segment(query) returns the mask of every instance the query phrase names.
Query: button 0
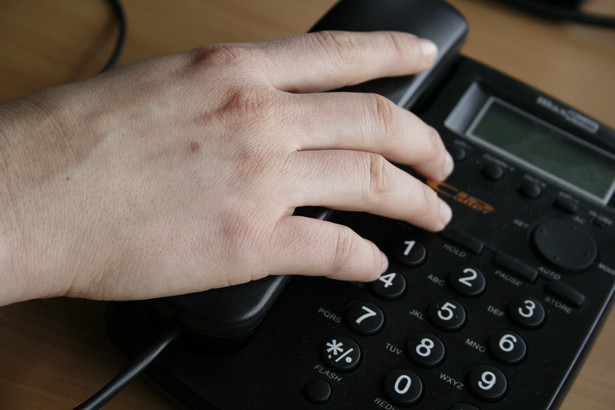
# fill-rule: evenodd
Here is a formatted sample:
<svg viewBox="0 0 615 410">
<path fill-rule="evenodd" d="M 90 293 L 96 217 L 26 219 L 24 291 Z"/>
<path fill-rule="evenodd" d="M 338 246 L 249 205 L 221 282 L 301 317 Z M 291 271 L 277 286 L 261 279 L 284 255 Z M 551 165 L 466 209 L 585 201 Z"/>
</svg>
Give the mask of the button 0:
<svg viewBox="0 0 615 410">
<path fill-rule="evenodd" d="M 423 390 L 423 385 L 421 379 L 413 371 L 406 369 L 400 368 L 389 371 L 386 375 L 383 382 L 383 389 L 390 400 L 401 406 L 411 405 L 417 402 L 421 397 Z"/>
<path fill-rule="evenodd" d="M 593 237 L 580 225 L 568 219 L 551 219 L 540 223 L 533 232 L 533 240 L 535 247 L 539 254 L 551 264 L 557 268 L 573 272 L 579 272 L 588 269 L 597 258 L 598 250 L 597 245 Z"/>
</svg>

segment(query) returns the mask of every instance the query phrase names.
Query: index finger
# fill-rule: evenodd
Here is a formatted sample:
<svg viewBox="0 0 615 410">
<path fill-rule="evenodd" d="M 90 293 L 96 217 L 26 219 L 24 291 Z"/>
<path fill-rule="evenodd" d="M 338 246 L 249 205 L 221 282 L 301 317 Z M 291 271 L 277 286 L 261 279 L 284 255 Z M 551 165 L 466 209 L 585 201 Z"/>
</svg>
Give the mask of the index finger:
<svg viewBox="0 0 615 410">
<path fill-rule="evenodd" d="M 414 74 L 429 68 L 433 63 L 437 55 L 437 46 L 432 42 L 407 33 L 387 31 L 369 32 L 322 31 L 294 36 L 260 43 L 260 48 L 266 52 L 262 68 L 266 77 L 275 88 L 285 91 L 308 92 L 323 91 L 356 84 L 377 78 Z"/>
</svg>

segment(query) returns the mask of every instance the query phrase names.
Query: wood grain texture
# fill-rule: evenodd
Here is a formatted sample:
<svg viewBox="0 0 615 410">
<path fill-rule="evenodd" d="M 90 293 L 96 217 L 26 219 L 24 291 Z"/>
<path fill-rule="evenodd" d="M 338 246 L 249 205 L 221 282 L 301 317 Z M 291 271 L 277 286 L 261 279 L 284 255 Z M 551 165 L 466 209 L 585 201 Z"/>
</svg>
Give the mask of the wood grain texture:
<svg viewBox="0 0 615 410">
<path fill-rule="evenodd" d="M 35 409 L 72 408 L 105 384 L 124 365 L 124 359 L 108 338 L 104 326 L 104 303 L 81 300 L 52 299 L 26 302 L 0 308 L 0 409 Z M 615 118 L 612 100 L 615 95 L 615 31 L 548 21 L 511 9 L 491 0 L 450 0 L 469 20 L 470 32 L 463 53 L 499 69 L 568 103 L 615 128 Z M 6 0 L 0 3 L 0 37 L 3 41 L 0 51 L 1 102 L 38 89 L 85 78 L 95 74 L 103 66 L 113 47 L 117 30 L 111 10 L 104 0 Z M 334 0 L 123 0 L 128 20 L 128 37 L 121 64 L 188 49 L 207 43 L 262 40 L 304 32 L 334 4 Z M 611 315 L 562 407 L 566 410 L 615 408 L 615 357 L 612 346 L 615 342 L 615 318 Z M 141 380 L 136 380 L 113 400 L 107 408 L 168 409 L 173 407 L 161 394 Z M 586 9 L 615 15 L 615 2 L 611 0 L 587 0 Z"/>
</svg>

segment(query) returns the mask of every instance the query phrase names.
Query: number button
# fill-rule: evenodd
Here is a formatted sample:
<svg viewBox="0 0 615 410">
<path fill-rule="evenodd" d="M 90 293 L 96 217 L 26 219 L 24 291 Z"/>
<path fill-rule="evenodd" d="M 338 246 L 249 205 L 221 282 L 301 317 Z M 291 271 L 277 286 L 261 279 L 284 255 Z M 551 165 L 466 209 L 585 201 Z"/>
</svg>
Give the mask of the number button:
<svg viewBox="0 0 615 410">
<path fill-rule="evenodd" d="M 480 399 L 486 401 L 496 401 L 503 397 L 507 389 L 507 380 L 503 373 L 498 369 L 492 366 L 486 365 L 480 365 L 472 369 L 468 376 L 468 384 L 471 391 Z"/>
<path fill-rule="evenodd" d="M 406 344 L 407 354 L 412 362 L 420 366 L 427 368 L 434 367 L 441 364 L 445 356 L 445 347 L 442 341 L 436 336 L 430 333 L 425 333 L 423 332 L 412 335 Z"/>
<path fill-rule="evenodd" d="M 453 331 L 458 330 L 465 324 L 466 318 L 465 310 L 461 304 L 454 300 L 444 299 L 439 302 L 433 303 L 428 307 L 427 315 L 432 324 L 439 329 L 447 331 Z"/>
<path fill-rule="evenodd" d="M 384 323 L 384 313 L 376 304 L 369 302 L 357 302 L 349 306 L 346 312 L 346 321 L 349 327 L 358 333 L 365 335 L 372 335 L 380 331 Z"/>
<path fill-rule="evenodd" d="M 401 406 L 411 405 L 417 402 L 421 397 L 423 390 L 422 382 L 418 375 L 407 369 L 400 368 L 389 371 L 384 379 L 383 387 L 386 394 L 390 400 Z"/>
<path fill-rule="evenodd" d="M 361 357 L 361 351 L 359 345 L 352 339 L 344 336 L 330 337 L 320 351 L 321 357 L 325 365 L 331 369 L 341 372 L 347 372 L 355 369 L 359 364 Z"/>
<path fill-rule="evenodd" d="M 371 290 L 377 297 L 388 300 L 394 300 L 400 298 L 405 293 L 406 287 L 406 278 L 400 273 L 392 271 L 388 271 L 379 278 L 379 279 L 369 284 Z"/>
<path fill-rule="evenodd" d="M 409 233 L 406 233 L 395 236 L 391 244 L 391 250 L 393 258 L 400 263 L 409 267 L 415 267 L 421 265 L 425 260 L 427 256 L 427 249 L 422 243 L 418 241 Z"/>
<path fill-rule="evenodd" d="M 488 347 L 490 351 L 497 359 L 506 364 L 516 364 L 521 362 L 525 358 L 527 351 L 526 343 L 522 337 L 516 333 L 508 330 L 500 330 L 490 336 L 488 340 Z"/>
<path fill-rule="evenodd" d="M 463 296 L 470 297 L 474 297 L 478 296 L 484 292 L 486 285 L 486 281 L 484 276 L 478 269 L 467 267 L 463 268 L 456 268 L 451 270 L 448 277 L 450 286 L 457 292 Z"/>
<path fill-rule="evenodd" d="M 534 329 L 540 327 L 543 323 L 546 316 L 545 311 L 541 303 L 536 299 L 529 297 L 521 297 L 511 301 L 508 305 L 508 313 L 512 321 L 518 325 L 530 329 Z"/>
</svg>

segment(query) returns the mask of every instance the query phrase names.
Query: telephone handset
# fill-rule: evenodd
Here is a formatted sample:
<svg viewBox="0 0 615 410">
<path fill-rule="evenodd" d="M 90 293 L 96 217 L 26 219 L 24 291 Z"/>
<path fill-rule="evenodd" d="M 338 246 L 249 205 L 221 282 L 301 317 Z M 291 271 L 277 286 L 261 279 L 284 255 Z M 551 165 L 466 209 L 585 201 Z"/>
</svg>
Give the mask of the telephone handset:
<svg viewBox="0 0 615 410">
<path fill-rule="evenodd" d="M 236 287 L 149 301 L 111 304 L 108 311 L 109 332 L 116 343 L 128 356 L 135 356 L 168 321 L 180 321 L 192 330 L 167 347 L 147 370 L 154 380 L 184 404 L 194 408 L 237 409 L 241 408 L 422 409 L 552 409 L 562 400 L 607 312 L 615 290 L 615 131 L 569 106 L 507 76 L 458 54 L 468 26 L 459 12 L 440 0 L 342 0 L 313 28 L 364 31 L 387 29 L 406 31 L 436 41 L 441 54 L 431 71 L 411 77 L 377 80 L 352 89 L 379 93 L 410 109 L 438 130 L 457 164 L 447 182 L 426 181 L 453 209 L 455 218 L 443 233 L 432 234 L 407 224 L 367 214 L 304 207 L 297 212 L 347 225 L 379 246 L 389 256 L 390 266 L 380 279 L 370 284 L 350 283 L 310 277 L 271 277 Z"/>
</svg>

